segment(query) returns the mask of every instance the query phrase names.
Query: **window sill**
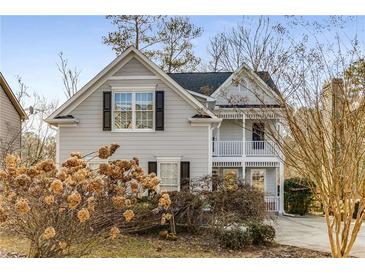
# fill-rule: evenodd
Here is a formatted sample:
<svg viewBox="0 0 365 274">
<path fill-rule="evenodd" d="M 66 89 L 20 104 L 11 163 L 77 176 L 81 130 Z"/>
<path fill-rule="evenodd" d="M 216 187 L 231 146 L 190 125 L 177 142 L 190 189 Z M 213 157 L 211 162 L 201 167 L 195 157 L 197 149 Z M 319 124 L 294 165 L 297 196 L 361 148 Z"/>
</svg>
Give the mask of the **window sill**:
<svg viewBox="0 0 365 274">
<path fill-rule="evenodd" d="M 143 132 L 155 132 L 155 130 L 153 129 L 114 129 L 110 132 L 115 133 L 125 133 L 132 132 L 130 133 Z"/>
</svg>

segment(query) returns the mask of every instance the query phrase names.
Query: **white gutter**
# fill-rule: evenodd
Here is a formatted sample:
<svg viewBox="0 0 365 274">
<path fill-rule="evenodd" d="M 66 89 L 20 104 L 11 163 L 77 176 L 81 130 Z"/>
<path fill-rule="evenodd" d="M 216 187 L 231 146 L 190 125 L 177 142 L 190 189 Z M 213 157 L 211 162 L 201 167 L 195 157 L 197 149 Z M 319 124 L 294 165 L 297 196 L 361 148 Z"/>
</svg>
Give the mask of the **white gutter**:
<svg viewBox="0 0 365 274">
<path fill-rule="evenodd" d="M 221 123 L 223 119 L 221 118 L 189 118 L 188 120 L 193 123 Z"/>
<path fill-rule="evenodd" d="M 79 119 L 77 118 L 61 118 L 57 119 L 45 119 L 44 121 L 50 124 L 50 125 L 65 124 L 75 124 L 79 123 Z"/>
</svg>

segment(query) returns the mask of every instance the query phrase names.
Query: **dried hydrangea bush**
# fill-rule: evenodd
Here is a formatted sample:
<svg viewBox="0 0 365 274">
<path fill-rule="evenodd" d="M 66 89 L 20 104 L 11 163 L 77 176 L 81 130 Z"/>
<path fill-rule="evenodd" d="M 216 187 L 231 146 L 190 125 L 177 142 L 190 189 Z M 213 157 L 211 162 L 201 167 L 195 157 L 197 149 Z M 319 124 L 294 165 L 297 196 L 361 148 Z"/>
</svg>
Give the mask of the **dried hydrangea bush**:
<svg viewBox="0 0 365 274">
<path fill-rule="evenodd" d="M 86 254 L 89 246 L 88 242 L 107 230 L 110 238 L 115 239 L 123 230 L 122 223 L 131 223 L 137 216 L 140 208 L 151 211 L 156 217 L 165 221 L 171 202 L 167 193 L 158 194 L 159 178 L 154 174 L 146 175 L 139 165 L 138 159 L 128 160 L 114 160 L 101 165 L 96 171 L 89 168 L 85 159 L 80 153 L 74 153 L 57 169 L 55 163 L 50 160 L 44 161 L 30 168 L 22 166 L 19 157 L 12 155 L 6 155 L 4 162 L 4 169 L 0 171 L 1 192 L 0 201 L 0 222 L 2 226 L 30 240 L 29 257 L 55 257 L 78 256 Z M 96 152 L 87 155 L 107 160 L 120 146 L 113 144 L 101 148 Z M 113 212 L 113 219 L 107 219 L 109 212 Z M 154 203 L 149 200 L 158 201 Z"/>
</svg>

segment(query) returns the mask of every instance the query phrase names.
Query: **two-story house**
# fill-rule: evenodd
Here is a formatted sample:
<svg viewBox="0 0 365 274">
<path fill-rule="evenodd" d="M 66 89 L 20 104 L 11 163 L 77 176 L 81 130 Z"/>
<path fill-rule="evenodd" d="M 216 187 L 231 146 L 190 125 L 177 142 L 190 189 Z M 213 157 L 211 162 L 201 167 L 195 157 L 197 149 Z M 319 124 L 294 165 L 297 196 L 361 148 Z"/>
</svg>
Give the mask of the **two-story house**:
<svg viewBox="0 0 365 274">
<path fill-rule="evenodd" d="M 0 163 L 6 153 L 10 153 L 19 152 L 21 145 L 21 122 L 28 117 L 22 107 L 16 98 L 12 90 L 0 71 Z"/>
<path fill-rule="evenodd" d="M 161 179 L 161 189 L 168 191 L 179 191 L 182 179 L 192 179 L 214 174 L 222 176 L 228 172 L 233 172 L 246 182 L 266 192 L 267 210 L 282 212 L 282 193 L 277 193 L 282 189 L 284 169 L 275 145 L 265 137 L 265 127 L 277 126 L 279 117 L 274 114 L 279 107 L 275 102 L 275 95 L 278 91 L 267 73 L 255 73 L 246 66 L 239 68 L 236 72 L 208 73 L 165 73 L 134 47 L 130 47 L 112 62 L 45 120 L 57 128 L 57 163 L 64 161 L 71 152 L 78 151 L 85 154 L 101 146 L 112 143 L 118 143 L 122 147 L 113 155 L 113 159 L 127 159 L 135 156 L 140 159 L 140 164 L 147 172 L 156 172 Z M 232 95 L 243 95 L 246 99 L 239 104 L 232 104 Z M 99 163 L 92 160 L 91 165 Z"/>
</svg>

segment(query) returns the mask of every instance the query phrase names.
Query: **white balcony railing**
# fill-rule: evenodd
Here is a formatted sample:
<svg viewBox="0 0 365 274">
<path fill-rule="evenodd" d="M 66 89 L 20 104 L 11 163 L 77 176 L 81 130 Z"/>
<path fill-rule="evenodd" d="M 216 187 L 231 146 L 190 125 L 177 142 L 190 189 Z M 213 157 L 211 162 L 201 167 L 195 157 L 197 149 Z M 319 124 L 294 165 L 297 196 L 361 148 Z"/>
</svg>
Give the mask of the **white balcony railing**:
<svg viewBox="0 0 365 274">
<path fill-rule="evenodd" d="M 267 212 L 278 212 L 279 210 L 279 197 L 273 196 L 271 196 L 265 195 L 265 200 L 266 208 Z"/>
<path fill-rule="evenodd" d="M 213 156 L 224 156 L 239 157 L 243 155 L 243 142 L 241 141 L 213 141 Z"/>
<path fill-rule="evenodd" d="M 244 155 L 249 156 L 277 156 L 277 147 L 274 142 L 270 141 L 244 141 L 246 142 L 240 141 L 213 141 L 213 157 L 239 157 Z"/>
<path fill-rule="evenodd" d="M 277 147 L 273 141 L 246 141 L 245 144 L 245 154 L 248 156 L 273 156 L 277 155 Z"/>
</svg>

